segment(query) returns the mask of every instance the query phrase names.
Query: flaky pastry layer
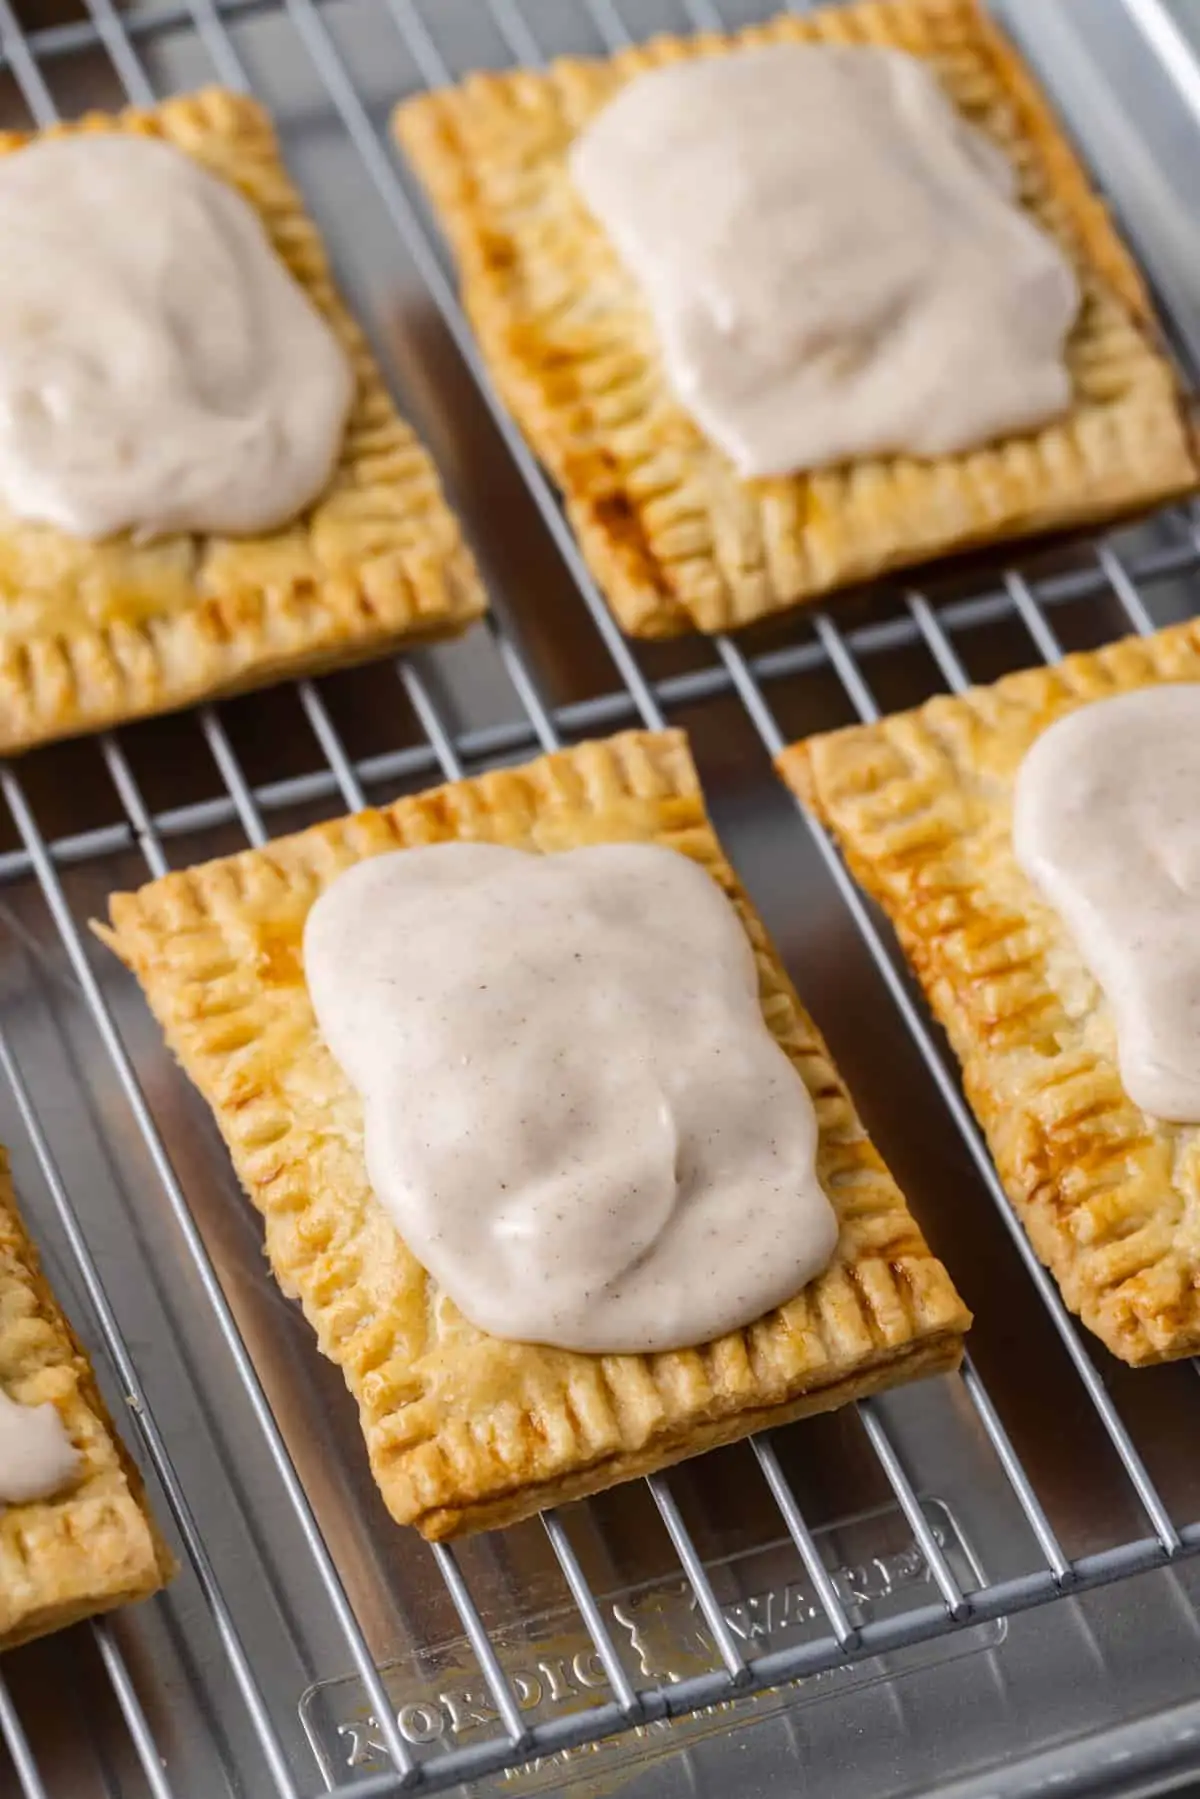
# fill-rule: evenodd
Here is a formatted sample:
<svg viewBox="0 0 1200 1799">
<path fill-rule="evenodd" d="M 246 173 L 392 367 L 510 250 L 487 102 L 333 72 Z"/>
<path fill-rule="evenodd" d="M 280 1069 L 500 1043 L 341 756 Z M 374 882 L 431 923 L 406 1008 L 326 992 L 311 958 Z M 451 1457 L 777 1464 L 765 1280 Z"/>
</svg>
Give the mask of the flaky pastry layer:
<svg viewBox="0 0 1200 1799">
<path fill-rule="evenodd" d="M 269 116 L 254 100 L 210 88 L 147 110 L 89 116 L 40 135 L 122 132 L 165 139 L 239 190 L 261 218 L 273 247 L 318 308 L 353 362 L 357 387 L 339 461 L 327 488 L 293 524 L 264 537 L 231 539 L 179 535 L 140 544 L 128 532 L 93 542 L 14 517 L 0 506 L 0 751 L 11 751 L 280 678 L 366 658 L 404 641 L 458 633 L 486 609 L 482 585 L 429 457 L 394 406 L 362 334 L 335 290 L 321 240 L 285 170 Z M 32 134 L 2 132 L 0 154 L 20 153 Z"/>
<path fill-rule="evenodd" d="M 1039 734 L 1059 717 L 1083 704 L 1158 682 L 1200 680 L 1200 625 L 1191 623 L 1014 675 L 959 697 L 938 697 L 917 710 L 797 743 L 779 759 L 783 778 L 834 832 L 857 879 L 886 910 L 961 1063 L 965 1090 L 986 1134 L 1001 1178 L 1040 1258 L 1052 1270 L 1070 1307 L 1116 1356 L 1134 1365 L 1174 1359 L 1200 1351 L 1200 1129 L 1155 1120 L 1133 1104 L 1120 1082 L 1112 1015 L 1065 925 L 1019 869 L 1010 839 L 1013 794 L 1018 765 Z"/>
<path fill-rule="evenodd" d="M 7 1396 L 25 1405 L 55 1404 L 80 1458 L 78 1474 L 66 1489 L 47 1500 L 0 1507 L 0 1651 L 154 1592 L 170 1577 L 174 1566 L 148 1511 L 142 1481 L 116 1435 L 86 1355 L 63 1316 L 42 1273 L 37 1254 L 18 1213 L 5 1154 L 0 1149 L 0 1385 Z"/>
<path fill-rule="evenodd" d="M 956 1367 L 969 1316 L 940 1263 L 931 1255 L 715 838 L 682 733 L 631 733 L 422 794 L 112 897 L 106 940 L 136 973 L 177 1057 L 212 1107 L 246 1189 L 265 1217 L 268 1256 L 281 1287 L 301 1301 L 323 1352 L 341 1367 L 357 1402 L 374 1475 L 393 1516 L 435 1539 L 508 1522 L 780 1421 L 882 1388 L 911 1375 Z M 832 1266 L 795 1299 L 751 1326 L 698 1349 L 651 1356 L 595 1356 L 494 1339 L 467 1323 L 408 1250 L 367 1184 L 360 1102 L 319 1036 L 302 974 L 301 937 L 308 908 L 339 873 L 363 857 L 413 845 L 454 840 L 494 842 L 547 853 L 595 842 L 642 841 L 666 845 L 697 860 L 734 901 L 756 952 L 765 1018 L 813 1094 L 820 1125 L 819 1173 L 842 1225 Z"/>
<path fill-rule="evenodd" d="M 1052 114 L 1018 58 L 973 0 L 870 0 L 790 15 L 733 34 L 654 39 L 601 61 L 561 60 L 544 69 L 487 73 L 401 103 L 394 124 L 399 139 L 427 188 L 458 260 L 466 305 L 499 390 L 562 491 L 584 553 L 624 629 L 648 637 L 733 628 L 880 573 L 982 543 L 1113 516 L 1191 489 L 1198 473 L 1173 374 L 1159 346 L 1144 285 Z M 747 481 L 702 433 L 667 387 L 650 313 L 637 284 L 573 189 L 566 162 L 572 141 L 627 80 L 662 63 L 754 44 L 852 41 L 894 47 L 930 60 L 958 108 L 1007 152 L 1018 173 L 1021 201 L 1070 254 L 1085 300 L 1067 352 L 1076 398 L 1067 416 L 1035 433 L 938 460 L 875 457 L 799 477 Z"/>
</svg>

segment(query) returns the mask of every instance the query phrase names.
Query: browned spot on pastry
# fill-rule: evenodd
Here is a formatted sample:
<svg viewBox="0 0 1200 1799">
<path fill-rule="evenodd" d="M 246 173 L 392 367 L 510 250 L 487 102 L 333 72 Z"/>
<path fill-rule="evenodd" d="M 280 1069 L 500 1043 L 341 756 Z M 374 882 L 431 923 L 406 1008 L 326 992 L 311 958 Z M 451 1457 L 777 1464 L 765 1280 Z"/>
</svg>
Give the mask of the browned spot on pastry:
<svg viewBox="0 0 1200 1799">
<path fill-rule="evenodd" d="M 297 926 L 290 933 L 285 927 L 276 935 L 260 935 L 257 952 L 257 970 L 260 978 L 266 986 L 303 985 L 304 979 L 302 952 L 302 927 Z"/>
</svg>

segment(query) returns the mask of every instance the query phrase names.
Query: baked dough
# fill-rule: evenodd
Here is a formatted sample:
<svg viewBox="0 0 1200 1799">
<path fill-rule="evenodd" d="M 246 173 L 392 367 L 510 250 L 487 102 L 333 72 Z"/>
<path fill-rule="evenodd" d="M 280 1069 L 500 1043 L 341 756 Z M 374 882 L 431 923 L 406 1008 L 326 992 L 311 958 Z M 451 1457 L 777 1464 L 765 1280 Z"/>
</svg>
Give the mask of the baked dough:
<svg viewBox="0 0 1200 1799">
<path fill-rule="evenodd" d="M 318 307 L 353 361 L 358 387 L 338 464 L 327 490 L 290 526 L 261 538 L 227 539 L 181 535 L 139 544 L 126 532 L 98 542 L 74 538 L 51 526 L 19 521 L 0 507 L 0 751 L 8 752 L 272 680 L 367 658 L 405 641 L 460 632 L 486 608 L 480 580 L 428 455 L 396 411 L 364 339 L 333 287 L 324 248 L 283 165 L 269 117 L 254 100 L 211 88 L 149 110 L 90 116 L 48 134 L 122 131 L 165 139 L 235 186 L 259 213 L 275 249 Z M 28 133 L 0 132 L 0 154 L 16 152 L 31 140 Z"/>
<path fill-rule="evenodd" d="M 601 61 L 561 60 L 544 70 L 477 74 L 455 87 L 405 101 L 396 112 L 395 132 L 431 196 L 460 266 L 464 299 L 497 387 L 559 487 L 588 562 L 625 631 L 651 637 L 736 627 L 853 583 L 965 547 L 1140 509 L 1195 486 L 1197 470 L 1172 371 L 1160 347 L 1144 285 L 1047 105 L 1010 47 L 973 0 L 873 0 L 781 17 L 736 33 L 655 39 Z M 1019 171 L 1022 201 L 1070 254 L 1085 301 L 1067 353 L 1078 399 L 1068 416 L 1032 435 L 933 461 L 877 457 L 805 476 L 746 481 L 700 431 L 666 386 L 652 320 L 637 285 L 573 189 L 566 163 L 571 141 L 626 80 L 677 58 L 786 41 L 860 42 L 891 46 L 931 59 L 957 106 L 1007 152 Z"/>
<path fill-rule="evenodd" d="M 301 1301 L 324 1353 L 337 1363 L 357 1401 L 374 1475 L 392 1515 L 435 1539 L 510 1522 L 737 1437 L 957 1363 L 969 1316 L 940 1263 L 931 1255 L 716 841 L 683 734 L 633 732 L 402 800 L 112 897 L 105 939 L 136 973 L 176 1055 L 213 1109 L 247 1191 L 265 1216 L 267 1252 L 280 1286 Z M 765 1016 L 813 1094 L 821 1129 L 818 1171 L 841 1220 L 841 1240 L 832 1266 L 789 1304 L 750 1327 L 699 1349 L 655 1355 L 594 1356 L 493 1339 L 466 1322 L 410 1253 L 367 1184 L 360 1101 L 319 1037 L 303 980 L 300 937 L 309 906 L 339 872 L 362 857 L 405 846 L 459 839 L 488 841 L 547 852 L 603 841 L 653 841 L 693 856 L 733 898 L 756 950 Z"/>
<path fill-rule="evenodd" d="M 1039 1257 L 1053 1272 L 1072 1311 L 1122 1360 L 1139 1366 L 1200 1351 L 1200 1129 L 1156 1120 L 1135 1107 L 1121 1086 L 1111 1011 L 1062 921 L 1022 873 L 1010 842 L 1013 790 L 1019 763 L 1038 735 L 1059 717 L 1082 704 L 1156 682 L 1200 680 L 1200 625 L 1191 623 L 1011 676 L 958 697 L 937 697 L 916 711 L 811 739 L 786 750 L 778 764 L 786 781 L 835 833 L 854 875 L 887 912 L 962 1065 L 965 1091 L 986 1134 L 1002 1180 Z"/>
<path fill-rule="evenodd" d="M 55 1403 L 81 1460 L 73 1484 L 49 1499 L 0 1508 L 0 1651 L 87 1617 L 152 1594 L 170 1578 L 174 1563 L 149 1514 L 141 1479 L 115 1433 L 86 1355 L 60 1311 L 17 1211 L 6 1155 L 0 1149 L 0 1381 L 7 1396 L 25 1404 Z"/>
</svg>

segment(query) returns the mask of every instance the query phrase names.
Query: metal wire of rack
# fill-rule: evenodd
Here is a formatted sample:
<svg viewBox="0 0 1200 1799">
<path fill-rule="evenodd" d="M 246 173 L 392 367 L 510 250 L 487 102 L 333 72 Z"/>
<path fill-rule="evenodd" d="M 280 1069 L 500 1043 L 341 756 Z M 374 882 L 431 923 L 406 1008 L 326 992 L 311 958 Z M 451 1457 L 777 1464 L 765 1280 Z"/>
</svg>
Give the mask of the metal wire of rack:
<svg viewBox="0 0 1200 1799">
<path fill-rule="evenodd" d="M 299 703 L 325 766 L 258 787 L 246 776 L 218 706 L 203 707 L 198 718 L 224 794 L 158 812 L 149 806 L 119 732 L 103 734 L 98 747 L 124 815 L 122 822 L 54 839 L 44 830 L 17 765 L 0 767 L 0 784 L 20 845 L 0 856 L 0 882 L 35 876 L 77 983 L 301 1533 L 345 1654 L 366 1692 L 391 1767 L 352 1783 L 361 1799 L 412 1790 L 440 1790 L 550 1752 L 1026 1610 L 1200 1551 L 1200 1519 L 1175 1521 L 1085 1341 L 1012 1215 L 973 1119 L 877 923 L 815 819 L 803 819 L 997 1210 L 1073 1369 L 1079 1392 L 1113 1449 L 1145 1523 L 1141 1532 L 1093 1553 L 1068 1555 L 979 1372 L 968 1357 L 960 1383 L 1041 1557 L 1019 1576 L 965 1587 L 931 1526 L 883 1407 L 859 1401 L 862 1432 L 927 1566 L 934 1601 L 861 1624 L 852 1622 L 770 1436 L 756 1438 L 752 1453 L 824 1616 L 823 1636 L 755 1657 L 732 1630 L 667 1475 L 650 1479 L 649 1492 L 715 1646 L 717 1666 L 702 1674 L 639 1686 L 630 1677 L 561 1516 L 545 1514 L 544 1533 L 608 1684 L 604 1704 L 529 1726 L 453 1549 L 430 1548 L 501 1725 L 488 1739 L 422 1759 L 402 1731 L 334 1555 L 323 1535 L 157 1125 L 64 886 L 63 870 L 135 845 L 152 877 L 168 871 L 171 838 L 234 821 L 251 845 L 267 841 L 271 815 L 300 802 L 366 806 L 372 785 L 404 777 L 458 777 L 465 768 L 633 722 L 658 729 L 678 707 L 735 695 L 768 754 L 785 743 L 768 695 L 773 683 L 818 667 L 832 668 L 858 718 L 879 716 L 866 661 L 901 645 L 923 644 L 951 692 L 968 686 L 959 637 L 1000 617 L 1021 621 L 1031 656 L 1054 662 L 1063 654 L 1051 615 L 1058 604 L 1108 595 L 1137 633 L 1154 628 L 1142 586 L 1200 570 L 1196 535 L 1127 563 L 1104 541 L 1091 564 L 1034 584 L 1010 569 L 1001 593 L 971 594 L 940 607 L 916 589 L 906 595 L 902 614 L 842 629 L 827 610 L 810 615 L 811 634 L 756 656 L 720 637 L 711 664 L 652 681 L 615 625 L 581 558 L 546 479 L 496 398 L 443 264 L 316 0 L 193 0 L 123 15 L 110 0 L 87 0 L 88 21 L 23 31 L 8 0 L 0 0 L 0 53 L 36 125 L 58 116 L 42 64 L 87 48 L 102 48 L 131 103 L 156 100 L 140 46 L 184 29 L 207 51 L 213 77 L 239 89 L 251 85 L 230 24 L 274 11 L 286 16 L 484 402 L 591 619 L 614 677 L 608 692 L 554 707 L 544 699 L 514 620 L 500 601 L 487 626 L 521 712 L 518 721 L 458 731 L 447 720 L 418 655 L 398 663 L 398 678 L 424 733 L 424 742 L 355 761 L 315 680 L 297 683 Z M 133 1352 L 107 1294 L 43 1119 L 2 1027 L 0 1065 L 77 1267 L 96 1331 L 131 1402 L 137 1432 L 206 1605 L 255 1740 L 268 1789 L 286 1799 L 303 1793 L 192 1505 L 153 1415 Z M 90 1626 L 152 1799 L 180 1799 L 129 1663 L 109 1622 Z M 455 78 L 416 0 L 386 0 L 386 15 L 427 84 Z M 0 1732 L 25 1799 L 51 1799 L 13 1697 L 0 1673 Z M 513 59 L 534 64 L 543 53 L 520 0 L 490 0 L 490 17 Z M 589 0 L 587 11 L 602 42 L 615 49 L 631 35 L 615 0 Z M 698 29 L 722 26 L 715 0 L 687 0 L 684 10 Z"/>
</svg>

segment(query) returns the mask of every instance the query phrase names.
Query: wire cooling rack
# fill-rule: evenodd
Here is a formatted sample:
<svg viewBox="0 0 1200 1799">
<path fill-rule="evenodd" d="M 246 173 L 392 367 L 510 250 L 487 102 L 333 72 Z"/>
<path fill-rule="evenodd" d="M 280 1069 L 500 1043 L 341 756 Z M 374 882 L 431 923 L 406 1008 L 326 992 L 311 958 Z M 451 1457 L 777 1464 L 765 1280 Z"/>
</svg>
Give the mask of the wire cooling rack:
<svg viewBox="0 0 1200 1799">
<path fill-rule="evenodd" d="M 231 1713 L 212 1728 L 238 1740 L 236 1790 L 294 1799 L 324 1784 L 372 1799 L 404 1790 L 438 1790 L 830 1670 L 868 1663 L 1191 1557 L 1200 1547 L 1200 1517 L 1165 1496 L 1100 1352 L 1076 1327 L 1015 1223 L 956 1080 L 879 923 L 811 817 L 782 827 L 809 834 L 824 867 L 976 1172 L 975 1205 L 990 1201 L 1020 1265 L 1024 1304 L 1042 1309 L 1068 1370 L 1073 1409 L 1106 1444 L 1131 1525 L 1090 1549 L 1069 1548 L 980 1371 L 969 1357 L 952 1395 L 1021 1518 L 1031 1552 L 1021 1570 L 996 1579 L 955 1553 L 912 1475 L 903 1417 L 884 1402 L 860 1401 L 854 1426 L 922 1568 L 914 1601 L 873 1616 L 850 1596 L 773 1437 L 758 1437 L 751 1451 L 797 1574 L 807 1580 L 816 1626 L 803 1640 L 760 1651 L 738 1624 L 678 1493 L 679 1475 L 651 1478 L 647 1490 L 703 1634 L 708 1666 L 638 1675 L 564 1514 L 541 1519 L 564 1600 L 590 1649 L 589 1705 L 529 1721 L 528 1693 L 453 1548 L 405 1545 L 434 1571 L 469 1654 L 490 1723 L 455 1748 L 423 1726 L 421 1708 L 400 1706 L 363 1617 L 362 1579 L 351 1581 L 296 1465 L 295 1434 L 280 1423 L 196 1212 L 196 1190 L 169 1152 L 158 1072 L 149 1081 L 86 934 L 86 904 L 70 886 L 71 870 L 166 873 L 176 839 L 190 847 L 216 832 L 261 845 L 279 822 L 368 804 L 372 796 L 636 723 L 651 727 L 741 706 L 740 725 L 772 756 L 786 741 L 775 704 L 813 677 L 836 686 L 841 717 L 878 717 L 877 674 L 918 653 L 945 689 L 966 688 L 970 655 L 1002 629 L 1018 660 L 1056 662 L 1064 652 L 1057 623 L 1094 611 L 1106 630 L 1152 631 L 1160 591 L 1178 611 L 1200 567 L 1195 518 L 1175 510 L 1147 531 L 898 595 L 877 607 L 819 610 L 746 644 L 726 636 L 678 661 L 632 650 L 611 621 L 543 476 L 492 393 L 440 250 L 335 26 L 339 0 L 199 0 L 120 13 L 110 0 L 89 0 L 86 18 L 23 26 L 0 0 L 0 74 L 36 125 L 59 117 L 56 72 L 89 57 L 137 105 L 161 98 L 159 48 L 185 40 L 196 79 L 252 86 L 238 32 L 258 19 L 275 20 L 315 81 L 321 115 L 353 158 L 478 396 L 590 623 L 591 691 L 552 699 L 520 606 L 500 603 L 484 629 L 509 702 L 504 718 L 472 719 L 453 699 L 451 673 L 465 646 L 403 659 L 395 670 L 419 734 L 358 753 L 322 680 L 293 687 L 309 741 L 305 768 L 261 780 L 248 771 L 225 707 L 205 707 L 194 716 L 219 787 L 198 797 L 155 799 L 130 742 L 137 733 L 105 733 L 84 754 L 100 757 L 119 815 L 80 824 L 36 776 L 37 760 L 0 768 L 13 834 L 0 856 L 3 890 L 31 894 L 54 927 L 53 973 L 87 1014 L 85 1039 L 152 1169 L 190 1303 L 205 1308 L 223 1373 L 235 1380 L 326 1621 L 330 1663 L 358 1682 L 374 1745 L 367 1769 L 301 1761 L 202 1510 L 148 1389 L 155 1344 L 130 1338 L 110 1289 L 111 1246 L 98 1245 L 76 1182 L 64 1175 L 61 1131 L 0 1013 L 0 1062 L 24 1136 L 22 1154 L 41 1171 L 42 1215 L 52 1226 L 85 1306 L 82 1321 L 105 1351 L 228 1678 Z M 126 1621 L 88 1626 L 134 1757 L 114 1789 L 183 1799 L 170 1752 L 172 1694 Z M 445 12 L 413 0 L 374 0 L 374 26 L 402 57 L 410 83 L 442 84 L 463 72 L 443 46 Z M 69 1790 L 46 1772 L 19 1698 L 0 1674 L 0 1727 L 18 1790 L 31 1799 Z M 533 19 L 548 17 L 545 0 L 483 0 L 490 55 L 536 65 L 546 53 Z M 1199 1715 L 1185 1709 L 1123 1740 L 1122 1756 L 1147 1767 L 1196 1741 Z M 599 47 L 617 47 L 644 23 L 638 1 L 594 0 L 573 10 Z M 1162 54 L 1187 54 L 1169 15 L 1147 0 L 1129 8 Z M 716 3 L 689 0 L 676 23 L 708 28 L 724 23 Z M 4 911 L 20 951 L 21 915 Z"/>
</svg>

